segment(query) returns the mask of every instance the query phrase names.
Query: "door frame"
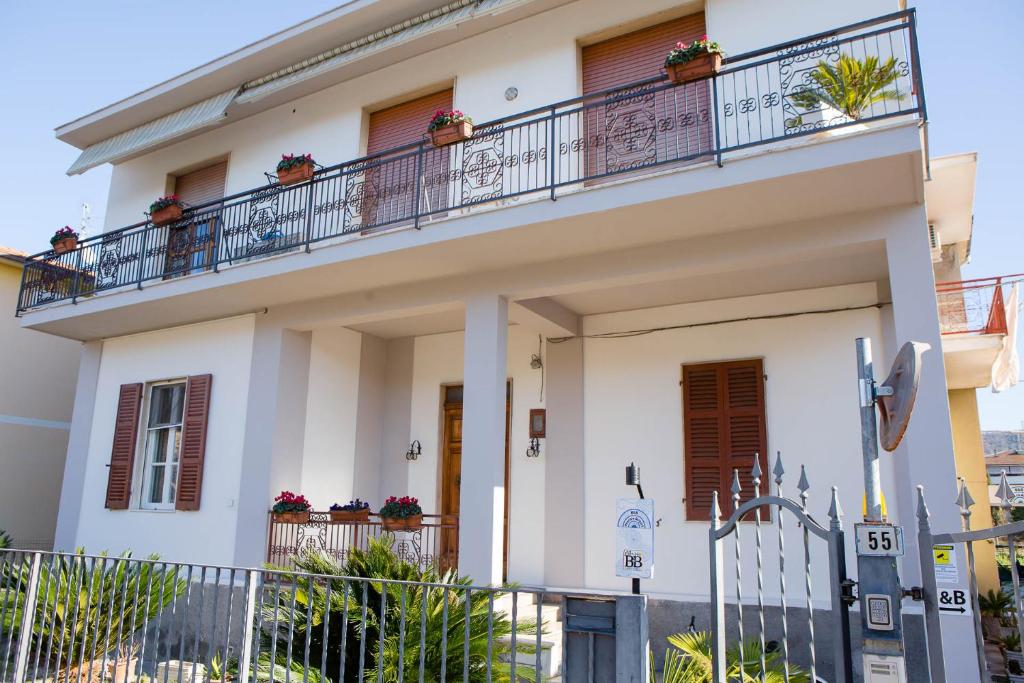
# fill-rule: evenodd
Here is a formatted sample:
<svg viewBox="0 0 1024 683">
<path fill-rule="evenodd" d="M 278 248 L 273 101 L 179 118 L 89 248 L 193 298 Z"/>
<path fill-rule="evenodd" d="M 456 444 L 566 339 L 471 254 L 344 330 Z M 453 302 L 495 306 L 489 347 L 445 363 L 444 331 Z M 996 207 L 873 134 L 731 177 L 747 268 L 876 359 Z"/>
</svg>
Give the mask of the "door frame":
<svg viewBox="0 0 1024 683">
<path fill-rule="evenodd" d="M 512 378 L 507 378 L 506 385 L 505 453 L 504 472 L 504 497 L 503 552 L 503 580 L 507 580 L 510 542 L 511 464 L 511 432 L 513 385 Z M 453 406 L 463 406 L 463 401 L 446 401 L 446 391 L 453 387 L 465 387 L 463 382 L 442 383 L 440 388 L 439 429 L 439 437 L 440 451 L 438 459 L 438 485 L 437 495 L 440 502 L 440 515 L 452 514 L 445 509 L 447 483 L 445 476 L 448 453 L 448 441 L 446 413 Z M 442 537 L 441 553 L 443 557 L 446 552 L 444 537 Z"/>
</svg>

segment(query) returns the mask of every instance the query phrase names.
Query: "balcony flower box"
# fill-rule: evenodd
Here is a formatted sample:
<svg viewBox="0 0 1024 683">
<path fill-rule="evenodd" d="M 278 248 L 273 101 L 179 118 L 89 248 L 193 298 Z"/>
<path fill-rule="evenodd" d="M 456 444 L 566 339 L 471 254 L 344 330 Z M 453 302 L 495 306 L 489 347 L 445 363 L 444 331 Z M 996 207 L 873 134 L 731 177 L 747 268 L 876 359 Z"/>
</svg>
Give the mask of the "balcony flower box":
<svg viewBox="0 0 1024 683">
<path fill-rule="evenodd" d="M 456 143 L 471 138 L 473 134 L 473 120 L 458 110 L 448 111 L 438 110 L 428 125 L 428 130 L 433 145 L 438 147 Z"/>
<path fill-rule="evenodd" d="M 307 524 L 310 520 L 311 505 L 305 496 L 288 491 L 284 491 L 275 498 L 275 503 L 272 509 L 274 520 L 281 523 L 296 524 Z"/>
<path fill-rule="evenodd" d="M 379 512 L 383 529 L 387 531 L 419 531 L 422 527 L 423 513 L 417 498 L 406 496 L 399 498 L 391 495 Z"/>
<path fill-rule="evenodd" d="M 717 42 L 710 41 L 706 35 L 688 45 L 682 42 L 677 43 L 675 48 L 666 56 L 665 67 L 669 80 L 676 85 L 706 78 L 720 71 L 723 53 Z"/>
<path fill-rule="evenodd" d="M 151 204 L 149 208 L 150 219 L 154 226 L 163 226 L 181 220 L 183 213 L 183 204 L 176 194 L 172 194 L 158 199 Z"/>
<path fill-rule="evenodd" d="M 298 155 L 283 155 L 281 160 L 277 166 L 277 176 L 280 184 L 286 186 L 308 181 L 312 178 L 315 172 L 315 163 L 310 154 Z"/>
<path fill-rule="evenodd" d="M 73 251 L 77 248 L 79 235 L 70 226 L 67 226 L 57 231 L 50 240 L 53 249 L 56 254 L 61 254 Z"/>
<path fill-rule="evenodd" d="M 368 522 L 369 518 L 369 503 L 356 499 L 343 506 L 335 504 L 330 507 L 330 517 L 332 522 Z"/>
</svg>

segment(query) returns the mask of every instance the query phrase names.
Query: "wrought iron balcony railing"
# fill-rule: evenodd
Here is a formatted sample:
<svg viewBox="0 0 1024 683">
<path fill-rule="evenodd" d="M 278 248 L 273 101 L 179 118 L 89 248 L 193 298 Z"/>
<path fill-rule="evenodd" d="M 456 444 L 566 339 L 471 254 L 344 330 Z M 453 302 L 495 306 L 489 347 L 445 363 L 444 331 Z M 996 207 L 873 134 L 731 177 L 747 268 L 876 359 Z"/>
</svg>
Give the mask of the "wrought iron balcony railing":
<svg viewBox="0 0 1024 683">
<path fill-rule="evenodd" d="M 936 291 L 941 335 L 973 335 L 1006 334 L 1008 330 L 1007 324 L 1006 299 L 1003 288 L 1009 286 L 1003 280 L 1021 278 L 1021 274 L 959 281 L 936 283 Z"/>
<path fill-rule="evenodd" d="M 901 116 L 926 117 L 915 30 L 915 15 L 912 9 L 725 59 L 722 71 L 709 78 L 676 86 L 660 75 L 611 90 L 568 100 L 480 125 L 471 140 L 436 148 L 425 140 L 322 169 L 310 181 L 286 187 L 273 183 L 188 209 L 179 223 L 161 227 L 144 222 L 83 240 L 76 250 L 60 255 L 47 251 L 27 259 L 16 312 L 56 302 L 223 268 L 265 257 L 348 239 L 392 226 L 411 225 L 417 228 L 453 212 L 522 196 L 555 197 L 560 193 L 591 188 L 608 179 L 711 160 L 722 163 L 723 155 L 747 148 Z M 800 106 L 799 92 L 818 87 L 810 75 L 821 65 L 834 65 L 844 56 L 894 60 L 898 76 L 889 89 L 896 95 L 851 112 L 825 105 Z"/>
</svg>

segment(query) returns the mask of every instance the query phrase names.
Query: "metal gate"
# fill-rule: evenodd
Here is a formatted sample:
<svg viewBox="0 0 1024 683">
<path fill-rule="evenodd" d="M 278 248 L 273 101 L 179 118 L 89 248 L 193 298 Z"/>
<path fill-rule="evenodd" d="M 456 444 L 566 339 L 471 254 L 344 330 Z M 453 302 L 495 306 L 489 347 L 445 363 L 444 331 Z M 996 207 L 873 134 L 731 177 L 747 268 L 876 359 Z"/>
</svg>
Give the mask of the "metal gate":
<svg viewBox="0 0 1024 683">
<path fill-rule="evenodd" d="M 929 512 L 922 487 L 918 486 L 918 538 L 924 597 L 929 669 L 932 681 L 946 681 L 943 653 L 940 615 L 942 610 L 971 610 L 973 621 L 979 680 L 989 682 L 994 674 L 1015 673 L 993 670 L 985 655 L 986 637 L 992 640 L 1009 634 L 987 632 L 996 629 L 1015 632 L 1024 643 L 1024 609 L 1022 605 L 1021 582 L 1017 556 L 1017 545 L 1024 533 L 1024 521 L 1015 522 L 977 530 L 971 530 L 971 509 L 975 504 L 962 477 L 956 502 L 962 518 L 962 531 L 936 534 L 931 528 Z M 1013 594 L 1004 610 L 995 615 L 995 623 L 986 629 L 983 625 L 975 561 L 975 543 L 993 541 L 997 551 L 1004 545 L 1008 555 Z M 968 579 L 967 595 L 959 596 L 956 589 L 939 590 L 936 577 L 936 557 L 933 548 L 949 544 L 955 553 L 957 545 L 963 545 L 964 555 L 967 559 Z M 1008 518 L 1014 496 L 1003 471 L 997 492 L 1004 515 Z M 1021 669 L 1008 680 L 1020 680 L 1019 676 L 1024 673 L 1024 659 L 1019 644 L 1015 650 L 1008 648 L 1006 663 L 1010 668 L 1015 665 Z"/>
<path fill-rule="evenodd" d="M 818 680 L 820 669 L 828 670 L 831 682 L 848 683 L 853 680 L 848 607 L 852 601 L 852 584 L 847 581 L 844 535 L 836 486 L 832 487 L 827 527 L 817 522 L 808 511 L 809 483 L 803 466 L 798 484 L 799 501 L 783 496 L 784 467 L 779 453 L 772 471 L 776 495 L 771 495 L 769 483 L 765 487 L 766 495 L 761 495 L 762 471 L 755 456 L 752 474 L 753 498 L 742 503 L 739 471 L 735 469 L 731 491 L 731 515 L 722 523 L 717 491 L 713 496 L 709 537 L 711 590 L 711 652 L 714 683 L 724 683 L 728 680 L 763 680 L 774 669 L 788 682 L 792 669 L 799 665 L 810 675 L 810 681 Z M 814 543 L 823 543 L 827 546 L 830 607 L 826 616 L 831 643 L 826 661 L 821 660 L 816 652 L 812 560 Z M 796 559 L 803 568 L 803 584 L 799 601 L 788 604 L 786 578 L 786 527 L 793 530 L 800 551 Z M 767 636 L 765 570 L 769 561 L 778 571 L 778 595 L 769 597 L 778 605 L 778 650 Z M 745 593 L 743 570 L 743 538 L 753 533 L 756 571 L 753 606 L 749 590 Z M 733 537 L 735 602 L 727 606 L 726 597 L 725 539 Z M 740 645 L 738 657 L 728 645 L 726 613 L 735 609 L 735 641 Z M 748 644 L 744 616 L 755 609 L 755 641 Z M 807 637 L 806 645 L 797 646 L 793 637 L 796 628 L 802 628 Z M 774 541 L 774 549 L 766 552 L 765 536 L 770 544 Z M 766 560 L 766 555 L 775 555 L 774 559 Z"/>
</svg>

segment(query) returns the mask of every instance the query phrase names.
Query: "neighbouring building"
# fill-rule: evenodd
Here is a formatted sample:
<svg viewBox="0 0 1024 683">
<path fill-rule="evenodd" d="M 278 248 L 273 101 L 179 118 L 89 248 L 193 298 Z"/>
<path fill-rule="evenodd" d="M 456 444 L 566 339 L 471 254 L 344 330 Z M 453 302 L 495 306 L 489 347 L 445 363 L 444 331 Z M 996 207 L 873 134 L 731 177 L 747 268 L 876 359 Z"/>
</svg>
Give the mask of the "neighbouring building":
<svg viewBox="0 0 1024 683">
<path fill-rule="evenodd" d="M 1003 453 L 1007 451 L 1024 452 L 1024 431 L 1012 431 L 988 430 L 982 432 L 984 452 L 986 456 Z"/>
<path fill-rule="evenodd" d="M 871 337 L 879 379 L 905 340 L 928 342 L 914 417 L 901 447 L 880 461 L 889 517 L 908 526 L 905 585 L 920 585 L 913 527 L 917 484 L 927 489 L 936 530 L 957 530 L 956 479 L 970 459 L 951 405 L 973 380 L 960 383 L 936 303 L 936 280 L 960 280 L 945 256 L 963 259 L 970 235 L 974 158 L 929 159 L 913 16 L 894 0 L 818 1 L 463 0 L 448 2 L 348 4 L 57 128 L 58 137 L 83 151 L 69 173 L 113 163 L 105 230 L 67 254 L 32 257 L 17 307 L 24 327 L 83 343 L 56 545 L 160 553 L 171 559 L 252 566 L 311 545 L 345 549 L 325 522 L 288 530 L 267 518 L 273 496 L 285 489 L 306 494 L 318 511 L 359 496 L 377 508 L 388 495 L 416 495 L 431 518 L 414 551 L 490 585 L 503 581 L 593 592 L 629 589 L 615 573 L 615 498 L 634 494 L 623 482 L 624 465 L 638 464 L 657 519 L 655 577 L 645 582 L 654 634 L 683 629 L 708 601 L 708 530 L 713 491 L 727 492 L 738 469 L 744 501 L 752 496 L 755 457 L 767 473 L 780 450 L 791 473 L 784 494 L 794 496 L 801 464 L 811 482 L 809 509 L 824 519 L 833 483 L 851 525 L 862 506 L 862 462 L 854 340 Z M 852 54 L 896 60 L 895 97 L 853 113 L 798 103 L 810 71 Z M 717 78 L 669 84 L 661 67 L 669 48 L 708 33 L 729 53 Z M 436 110 L 461 109 L 477 121 L 472 138 L 442 147 L 426 139 L 427 121 Z M 283 187 L 273 175 L 281 155 L 311 153 L 321 166 L 312 181 Z M 170 193 L 186 203 L 183 218 L 158 226 L 143 213 L 154 198 Z M 972 635 L 969 620 L 951 621 L 942 631 L 950 652 Z M 778 567 L 764 568 L 769 599 L 777 601 Z M 816 569 L 813 582 L 827 610 L 828 576 Z M 804 585 L 800 564 L 786 563 L 788 585 Z M 907 604 L 908 629 L 920 629 L 920 605 Z M 971 664 L 952 656 L 946 666 L 953 680 Z"/>
<path fill-rule="evenodd" d="M 17 318 L 8 316 L 0 327 L 0 384 L 4 389 L 0 399 L 0 529 L 8 533 L 15 547 L 46 550 L 53 549 L 56 522 L 70 429 L 80 351 L 80 343 L 22 328 Z M 23 268 L 27 254 L 0 245 L 0 302 L 8 307 L 17 305 Z"/>
</svg>

